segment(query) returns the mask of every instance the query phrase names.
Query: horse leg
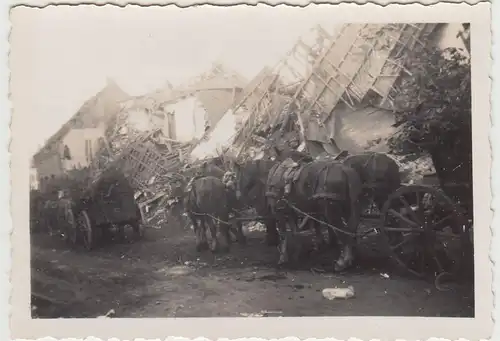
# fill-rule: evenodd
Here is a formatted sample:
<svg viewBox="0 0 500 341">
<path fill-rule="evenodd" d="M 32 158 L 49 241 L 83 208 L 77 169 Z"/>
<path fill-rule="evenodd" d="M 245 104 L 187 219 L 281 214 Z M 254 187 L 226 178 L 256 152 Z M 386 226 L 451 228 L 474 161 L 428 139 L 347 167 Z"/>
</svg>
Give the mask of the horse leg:
<svg viewBox="0 0 500 341">
<path fill-rule="evenodd" d="M 335 271 L 342 271 L 351 266 L 354 262 L 354 250 L 357 240 L 356 234 L 359 223 L 361 209 L 359 203 L 356 201 L 351 201 L 348 206 L 345 202 L 343 209 L 344 214 L 339 217 L 344 217 L 347 223 L 346 226 L 347 227 L 346 232 L 348 233 L 340 233 L 339 238 L 342 243 L 342 247 L 341 254 L 334 267 Z M 344 225 L 342 219 L 340 219 L 343 227 Z"/>
<path fill-rule="evenodd" d="M 339 240 L 335 231 L 331 226 L 328 226 L 328 244 L 331 248 L 335 249 L 339 244 Z M 325 218 L 327 222 L 330 218 L 331 219 L 328 215 L 328 211 L 332 211 L 335 212 L 335 208 L 331 207 L 337 203 L 330 201 L 332 200 L 326 200 L 325 205 L 326 210 L 325 214 Z M 336 220 L 331 220 L 334 221 Z"/>
<path fill-rule="evenodd" d="M 329 245 L 331 248 L 335 248 L 338 246 L 339 242 L 337 235 L 332 227 L 328 227 L 328 241 Z"/>
<path fill-rule="evenodd" d="M 350 247 L 351 244 L 349 240 L 349 236 L 342 232 L 337 230 L 334 231 L 341 245 L 340 254 L 334 264 L 334 271 L 338 272 L 343 270 L 351 265 L 352 259 L 352 251 Z M 344 230 L 343 222 L 342 205 L 339 201 L 326 201 L 326 200 L 322 202 L 324 215 L 327 223 L 339 229 Z"/>
<path fill-rule="evenodd" d="M 218 229 L 220 232 L 223 242 L 222 247 L 220 248 L 222 252 L 227 253 L 225 252 L 229 252 L 232 241 L 230 233 L 231 227 L 230 222 L 228 222 L 229 219 L 227 214 L 223 214 L 221 220 L 223 221 L 218 221 L 217 225 Z"/>
<path fill-rule="evenodd" d="M 277 220 L 271 218 L 267 218 L 269 219 L 264 220 L 264 223 L 266 228 L 266 232 L 265 241 L 268 246 L 278 246 L 280 243 L 280 236 L 278 224 Z"/>
<path fill-rule="evenodd" d="M 282 218 L 284 217 L 279 217 L 276 222 L 279 230 L 280 241 L 278 247 L 279 253 L 279 257 L 278 266 L 284 265 L 285 264 L 289 262 L 289 244 L 290 242 L 289 233 L 287 230 L 287 226 L 286 221 Z"/>
<path fill-rule="evenodd" d="M 205 223 L 203 218 L 198 219 L 198 220 L 191 217 L 194 230 L 196 237 L 196 251 L 199 252 L 203 251 L 207 249 L 208 249 L 208 244 L 206 236 L 206 228 Z"/>
<path fill-rule="evenodd" d="M 302 254 L 302 247 L 301 240 L 297 238 L 298 226 L 297 224 L 298 218 L 295 214 L 291 214 L 287 222 L 290 232 L 288 236 L 289 241 L 288 244 L 289 259 L 291 259 L 291 265 L 294 265 L 299 262 Z"/>
<path fill-rule="evenodd" d="M 210 231 L 211 237 L 210 250 L 214 253 L 218 251 L 219 247 L 219 242 L 217 236 L 217 222 L 216 224 L 213 218 L 209 218 L 207 222 L 208 227 Z"/>
<path fill-rule="evenodd" d="M 227 224 L 221 222 L 221 223 L 218 224 L 218 228 L 222 237 L 223 242 L 221 247 L 220 248 L 221 252 L 226 253 L 230 251 L 230 249 L 232 241 L 230 234 L 230 226 Z"/>
<path fill-rule="evenodd" d="M 247 241 L 246 238 L 246 236 L 244 235 L 241 221 L 239 221 L 235 219 L 231 224 L 231 228 L 230 229 L 232 233 L 233 233 L 235 237 L 237 242 L 241 245 L 245 245 Z"/>
<path fill-rule="evenodd" d="M 322 225 L 318 222 L 311 219 L 308 219 L 310 220 L 306 222 L 308 230 L 309 229 L 314 229 L 315 237 L 316 237 L 319 249 L 323 249 L 326 245 L 322 231 Z"/>
<path fill-rule="evenodd" d="M 265 243 L 270 246 L 278 246 L 280 243 L 280 237 L 277 226 L 277 221 L 273 218 L 269 218 L 269 215 L 271 215 L 271 212 L 269 208 L 264 208 L 259 207 L 256 211 L 259 216 L 266 217 L 263 221 L 266 229 Z"/>
<path fill-rule="evenodd" d="M 326 226 L 328 233 L 328 243 L 324 240 L 324 236 L 322 230 L 323 224 L 319 223 L 320 222 L 316 222 L 313 226 L 315 233 L 316 237 L 319 241 L 320 248 L 326 247 L 327 245 L 332 248 L 338 247 L 338 240 L 335 231 L 330 226 Z M 317 205 L 319 209 L 317 212 L 319 216 L 323 218 L 325 222 L 329 223 L 330 217 L 328 212 L 332 210 L 332 202 L 326 199 L 322 199 Z"/>
<path fill-rule="evenodd" d="M 293 213 L 285 217 L 281 216 L 278 222 L 281 240 L 279 247 L 280 254 L 280 258 L 278 264 L 279 266 L 286 265 L 295 265 L 299 261 L 302 249 L 296 234 L 298 226 L 297 225 L 297 218 Z"/>
<path fill-rule="evenodd" d="M 280 243 L 280 236 L 277 225 L 279 223 L 274 219 L 266 219 L 264 222 L 266 228 L 266 232 L 265 241 L 268 246 L 278 246 Z"/>
</svg>

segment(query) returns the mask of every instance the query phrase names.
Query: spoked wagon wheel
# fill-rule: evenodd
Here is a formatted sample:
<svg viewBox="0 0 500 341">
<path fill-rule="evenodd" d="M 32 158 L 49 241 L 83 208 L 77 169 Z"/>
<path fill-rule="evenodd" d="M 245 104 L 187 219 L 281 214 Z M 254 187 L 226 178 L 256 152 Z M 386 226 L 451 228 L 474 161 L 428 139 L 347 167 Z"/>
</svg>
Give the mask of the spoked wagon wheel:
<svg viewBox="0 0 500 341">
<path fill-rule="evenodd" d="M 411 185 L 402 187 L 390 195 L 383 207 L 381 213 L 381 232 L 384 237 L 389 254 L 399 267 L 418 277 L 423 277 L 429 274 L 438 275 L 444 273 L 454 274 L 460 267 L 464 250 L 464 241 L 468 232 L 465 227 L 465 219 L 461 212 L 461 208 L 456 204 L 441 190 L 427 186 Z"/>
<path fill-rule="evenodd" d="M 82 210 L 79 215 L 78 217 L 77 226 L 78 224 L 78 229 L 82 235 L 82 239 L 84 248 L 87 250 L 91 250 L 94 246 L 94 241 L 93 228 L 89 217 L 86 211 Z"/>
</svg>

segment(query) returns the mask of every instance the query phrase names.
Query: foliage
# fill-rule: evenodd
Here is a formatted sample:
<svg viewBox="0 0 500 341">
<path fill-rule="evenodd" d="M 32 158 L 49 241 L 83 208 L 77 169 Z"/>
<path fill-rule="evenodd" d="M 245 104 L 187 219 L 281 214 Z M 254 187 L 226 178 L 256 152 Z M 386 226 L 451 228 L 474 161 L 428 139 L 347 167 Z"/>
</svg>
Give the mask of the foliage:
<svg viewBox="0 0 500 341">
<path fill-rule="evenodd" d="M 403 77 L 396 92 L 394 104 L 397 109 L 401 110 L 397 115 L 398 132 L 388 141 L 393 152 L 400 154 L 405 154 L 424 151 L 432 153 L 441 147 L 451 148 L 456 151 L 466 152 L 472 149 L 471 130 L 471 77 L 470 60 L 453 47 L 444 51 L 436 49 L 417 50 L 405 66 L 410 73 L 410 77 Z"/>
</svg>

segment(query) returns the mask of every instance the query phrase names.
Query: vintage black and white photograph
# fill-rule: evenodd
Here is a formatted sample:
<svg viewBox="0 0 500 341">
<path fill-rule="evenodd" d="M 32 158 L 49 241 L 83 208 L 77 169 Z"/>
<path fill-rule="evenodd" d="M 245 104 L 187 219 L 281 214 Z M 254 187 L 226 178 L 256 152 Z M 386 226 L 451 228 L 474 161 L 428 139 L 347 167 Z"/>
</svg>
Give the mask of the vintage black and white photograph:
<svg viewBox="0 0 500 341">
<path fill-rule="evenodd" d="M 12 52 L 12 62 L 24 72 L 14 79 L 22 92 L 14 108 L 29 113 L 24 134 L 29 157 L 29 222 L 29 259 L 30 313 L 32 319 L 79 318 L 303 317 L 328 316 L 475 317 L 475 229 L 489 231 L 488 221 L 478 226 L 475 205 L 489 206 L 489 196 L 477 197 L 476 176 L 489 178 L 489 169 L 475 170 L 473 161 L 477 156 L 473 145 L 472 44 L 473 21 L 386 21 L 347 22 L 330 6 L 302 7 L 188 7 L 124 8 L 77 5 L 14 9 L 12 14 L 26 25 L 13 24 L 12 35 L 19 45 Z M 490 245 L 480 244 L 481 252 L 487 253 Z"/>
</svg>

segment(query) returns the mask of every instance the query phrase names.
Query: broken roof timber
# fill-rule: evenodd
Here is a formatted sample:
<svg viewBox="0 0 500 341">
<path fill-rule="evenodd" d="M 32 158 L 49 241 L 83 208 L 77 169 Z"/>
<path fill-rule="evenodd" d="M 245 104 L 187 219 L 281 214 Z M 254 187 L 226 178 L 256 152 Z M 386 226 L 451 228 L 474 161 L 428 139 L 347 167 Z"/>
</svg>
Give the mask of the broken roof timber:
<svg viewBox="0 0 500 341">
<path fill-rule="evenodd" d="M 309 45 L 301 38 L 275 69 L 280 80 L 299 85 L 293 96 L 293 102 L 298 116 L 303 138 L 307 140 L 307 128 L 313 116 L 317 117 L 320 127 L 329 118 L 334 108 L 340 103 L 352 108 L 362 102 L 369 93 L 376 92 L 382 99 L 392 88 L 395 81 L 404 70 L 403 64 L 410 51 L 418 45 L 427 45 L 427 39 L 439 24 L 401 24 L 345 24 L 334 34 L 330 34 L 320 27 L 316 29 L 317 38 Z M 273 86 L 269 84 L 266 89 L 262 89 L 259 100 L 251 106 L 251 115 L 239 132 L 240 140 L 250 135 L 260 122 L 255 118 L 268 115 L 267 111 L 273 98 L 269 96 Z M 290 78 L 283 77 L 286 72 Z M 277 117 L 282 113 L 276 112 Z"/>
</svg>

